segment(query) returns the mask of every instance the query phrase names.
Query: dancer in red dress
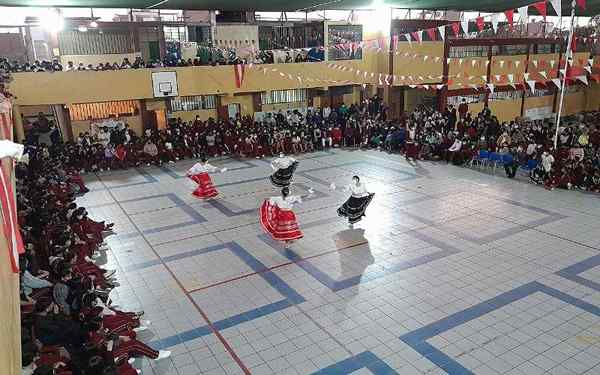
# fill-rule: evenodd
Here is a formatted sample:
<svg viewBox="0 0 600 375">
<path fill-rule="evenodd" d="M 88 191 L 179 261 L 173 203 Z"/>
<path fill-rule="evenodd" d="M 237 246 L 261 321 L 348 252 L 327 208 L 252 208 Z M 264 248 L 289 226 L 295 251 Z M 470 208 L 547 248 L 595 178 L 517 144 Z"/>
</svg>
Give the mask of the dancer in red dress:
<svg viewBox="0 0 600 375">
<path fill-rule="evenodd" d="M 296 217 L 292 209 L 293 205 L 302 202 L 301 196 L 289 196 L 289 187 L 283 187 L 281 196 L 272 197 L 264 201 L 259 212 L 261 226 L 274 240 L 286 242 L 290 242 L 302 238 L 303 234 L 300 230 Z"/>
<path fill-rule="evenodd" d="M 196 197 L 204 200 L 213 198 L 217 196 L 218 192 L 214 186 L 208 173 L 213 173 L 219 171 L 218 168 L 213 166 L 208 163 L 206 158 L 202 158 L 200 163 L 196 163 L 193 167 L 189 169 L 186 175 L 199 185 L 192 194 Z M 220 170 L 220 172 L 224 172 L 228 169 L 224 168 Z"/>
</svg>

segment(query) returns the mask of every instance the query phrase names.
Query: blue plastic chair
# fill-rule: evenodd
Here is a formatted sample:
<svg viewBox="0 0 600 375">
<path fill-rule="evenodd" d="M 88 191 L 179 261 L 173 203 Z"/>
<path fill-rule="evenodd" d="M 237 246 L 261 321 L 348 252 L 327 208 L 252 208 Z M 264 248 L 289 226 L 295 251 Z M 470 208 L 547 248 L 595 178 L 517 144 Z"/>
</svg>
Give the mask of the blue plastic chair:
<svg viewBox="0 0 600 375">
<path fill-rule="evenodd" d="M 479 150 L 479 153 L 473 157 L 470 163 L 471 167 L 475 163 L 479 163 L 480 167 L 482 165 L 486 166 L 485 165 L 489 159 L 490 154 L 488 150 Z"/>
<path fill-rule="evenodd" d="M 507 153 L 508 154 L 502 154 L 502 165 L 504 166 L 508 164 L 512 164 L 514 160 L 514 158 L 511 154 Z"/>
<path fill-rule="evenodd" d="M 520 166 L 520 170 L 521 170 L 528 174 L 532 171 L 536 169 L 538 165 L 538 161 L 535 159 L 529 159 L 526 165 L 522 165 Z"/>
<path fill-rule="evenodd" d="M 492 168 L 494 174 L 498 163 L 502 163 L 502 155 L 498 153 L 494 152 L 491 152 L 489 158 L 489 164 Z"/>
</svg>

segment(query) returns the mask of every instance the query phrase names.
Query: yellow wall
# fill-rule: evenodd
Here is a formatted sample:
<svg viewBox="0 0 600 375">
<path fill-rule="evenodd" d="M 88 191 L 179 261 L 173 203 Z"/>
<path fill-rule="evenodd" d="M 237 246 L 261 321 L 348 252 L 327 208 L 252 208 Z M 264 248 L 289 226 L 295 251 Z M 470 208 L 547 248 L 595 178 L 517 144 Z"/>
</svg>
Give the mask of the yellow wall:
<svg viewBox="0 0 600 375">
<path fill-rule="evenodd" d="M 486 80 L 482 76 L 487 76 L 487 67 L 486 62 L 489 58 L 485 57 L 468 57 L 460 59 L 458 58 L 452 58 L 449 65 L 449 78 L 452 82 L 452 85 L 449 85 L 449 89 L 469 88 L 471 83 L 480 87 L 486 85 Z M 467 78 L 469 77 L 474 77 L 471 79 Z M 472 64 L 474 60 L 475 65 Z"/>
<path fill-rule="evenodd" d="M 565 116 L 574 114 L 585 110 L 587 105 L 586 104 L 586 94 L 585 90 L 583 90 L 578 92 L 570 94 L 565 94 L 564 99 L 562 113 Z M 596 98 L 596 103 L 600 103 L 599 102 Z"/>
<path fill-rule="evenodd" d="M 431 83 L 442 83 L 440 77 L 443 73 L 444 42 L 429 42 L 417 43 L 399 42 L 397 52 L 393 57 L 393 73 L 396 77 L 395 86 L 400 86 L 412 84 Z M 414 77 L 412 81 L 408 78 L 410 76 Z M 424 56 L 428 56 L 427 60 L 424 60 Z M 407 52 L 410 56 L 404 56 Z M 404 80 L 399 76 L 405 76 Z M 418 78 L 423 76 L 423 80 Z M 416 53 L 417 57 L 413 57 Z"/>
<path fill-rule="evenodd" d="M 495 115 L 500 122 L 509 121 L 513 120 L 521 115 L 521 98 L 516 100 L 489 100 L 488 105 L 493 115 Z M 469 107 L 471 108 L 471 104 Z"/>
<path fill-rule="evenodd" d="M 151 71 L 177 71 L 179 96 L 258 92 L 268 90 L 321 87 L 343 85 L 354 83 L 378 83 L 378 75 L 370 76 L 356 75 L 354 68 L 363 71 L 375 72 L 379 54 L 370 55 L 366 53 L 365 59 L 353 61 L 341 61 L 336 64 L 353 70 L 332 69 L 326 62 L 256 65 L 251 69 L 247 69 L 242 87 L 236 88 L 233 66 L 170 68 L 172 69 L 148 69 L 94 72 L 17 73 L 13 75 L 14 80 L 11 84 L 11 90 L 17 98 L 16 103 L 23 105 L 84 103 L 132 99 L 144 99 L 153 98 L 151 79 Z M 326 79 L 338 81 L 334 83 L 325 81 Z M 302 82 L 297 79 L 300 75 Z"/>
<path fill-rule="evenodd" d="M 200 121 L 205 121 L 212 117 L 213 119 L 217 119 L 217 112 L 215 108 L 211 110 L 203 110 L 189 111 L 173 112 L 172 115 L 173 118 L 180 118 L 184 121 L 195 121 L 196 115 L 200 116 Z"/>
<path fill-rule="evenodd" d="M 596 83 L 597 82 L 592 81 L 586 89 L 586 110 L 589 111 L 600 110 L 600 84 Z"/>
<path fill-rule="evenodd" d="M 8 375 L 17 375 L 21 374 L 20 302 L 19 293 L 19 275 L 12 273 L 9 256 L 8 244 L 3 232 L 0 232 L 0 317 L 0 344 L 3 348 L 0 351 L 0 373 Z"/>
<path fill-rule="evenodd" d="M 507 78 L 501 77 L 499 82 L 496 78 L 495 75 L 504 75 L 513 74 L 513 83 L 522 82 L 522 78 L 526 68 L 525 61 L 527 57 L 526 55 L 515 55 L 511 56 L 492 56 L 492 65 L 490 71 L 491 74 L 490 81 L 497 85 L 508 85 L 509 82 Z M 504 61 L 504 63 L 501 67 L 500 61 Z M 519 65 L 516 67 L 517 61 Z"/>
</svg>

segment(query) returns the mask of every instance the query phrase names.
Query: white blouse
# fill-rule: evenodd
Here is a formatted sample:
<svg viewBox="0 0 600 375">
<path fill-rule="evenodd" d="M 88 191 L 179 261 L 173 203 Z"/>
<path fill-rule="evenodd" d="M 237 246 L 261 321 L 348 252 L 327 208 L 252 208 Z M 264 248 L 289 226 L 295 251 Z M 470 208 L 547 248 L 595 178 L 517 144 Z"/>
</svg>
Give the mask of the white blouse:
<svg viewBox="0 0 600 375">
<path fill-rule="evenodd" d="M 369 195 L 369 193 L 366 188 L 365 184 L 361 183 L 357 185 L 353 183 L 346 188 L 348 189 L 351 193 L 353 197 L 357 198 L 361 198 Z"/>
<path fill-rule="evenodd" d="M 277 197 L 273 197 L 269 198 L 270 203 L 277 206 L 278 207 L 283 210 L 291 210 L 295 204 L 302 203 L 302 200 L 300 196 L 288 196 L 284 198 L 280 196 L 275 196 Z"/>
<path fill-rule="evenodd" d="M 271 165 L 274 171 L 276 171 L 280 169 L 286 169 L 296 161 L 295 159 L 287 156 L 283 156 L 285 157 L 280 157 L 272 161 Z"/>
<path fill-rule="evenodd" d="M 205 163 L 197 163 L 188 170 L 187 175 L 189 175 L 193 176 L 202 173 L 210 173 L 215 172 L 219 169 L 218 168 L 213 166 L 208 163 L 204 164 Z"/>
</svg>

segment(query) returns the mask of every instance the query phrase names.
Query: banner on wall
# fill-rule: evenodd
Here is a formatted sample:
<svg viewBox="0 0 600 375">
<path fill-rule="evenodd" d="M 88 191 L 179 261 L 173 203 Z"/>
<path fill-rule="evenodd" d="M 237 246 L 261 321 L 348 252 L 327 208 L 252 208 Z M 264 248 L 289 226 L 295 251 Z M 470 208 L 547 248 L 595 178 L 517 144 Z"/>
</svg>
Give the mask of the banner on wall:
<svg viewBox="0 0 600 375">
<path fill-rule="evenodd" d="M 552 106 L 546 106 L 544 107 L 539 107 L 527 109 L 524 112 L 524 116 L 530 119 L 531 120 L 540 120 L 548 118 L 552 118 L 555 117 L 555 113 L 553 113 L 552 108 Z"/>
</svg>

